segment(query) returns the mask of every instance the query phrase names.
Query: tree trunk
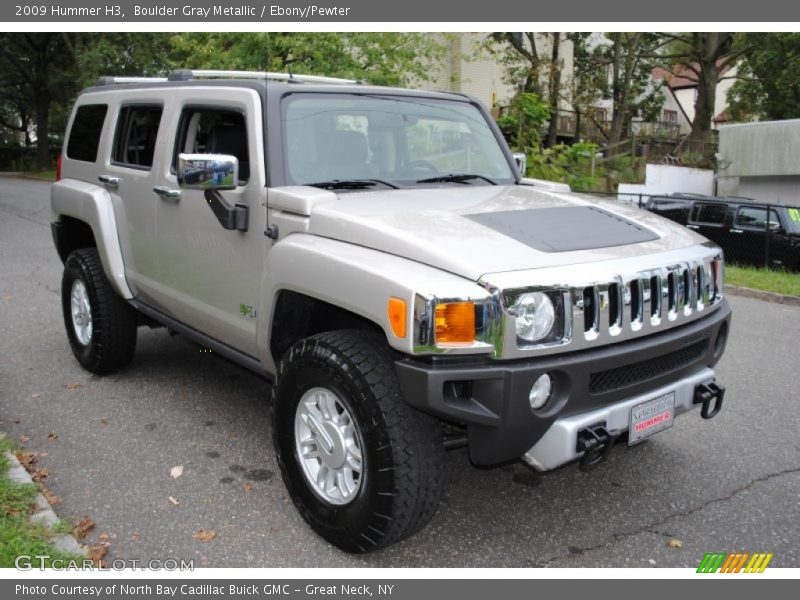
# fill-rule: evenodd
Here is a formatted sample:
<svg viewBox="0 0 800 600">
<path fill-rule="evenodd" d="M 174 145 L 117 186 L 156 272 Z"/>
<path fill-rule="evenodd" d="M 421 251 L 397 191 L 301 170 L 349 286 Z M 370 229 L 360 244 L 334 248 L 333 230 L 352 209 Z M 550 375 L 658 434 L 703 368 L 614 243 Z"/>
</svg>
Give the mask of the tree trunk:
<svg viewBox="0 0 800 600">
<path fill-rule="evenodd" d="M 549 98 L 550 118 L 545 146 L 550 147 L 554 146 L 557 142 L 559 114 L 559 106 L 561 83 L 561 71 L 560 52 L 561 32 L 552 33 L 553 37 L 552 42 L 553 44 L 551 57 L 552 61 L 550 67 L 549 90 Z"/>
<path fill-rule="evenodd" d="M 49 117 L 50 101 L 44 94 L 38 98 L 36 103 L 37 143 L 37 148 L 36 165 L 38 170 L 45 170 L 51 167 L 49 136 Z"/>
<path fill-rule="evenodd" d="M 712 122 L 714 117 L 717 84 L 721 75 L 718 62 L 728 51 L 732 37 L 731 33 L 710 32 L 697 34 L 696 43 L 699 62 L 697 70 L 698 84 L 695 105 L 695 113 L 689 138 L 690 146 L 689 151 L 707 153 L 708 149 L 707 145 L 711 139 Z"/>
</svg>

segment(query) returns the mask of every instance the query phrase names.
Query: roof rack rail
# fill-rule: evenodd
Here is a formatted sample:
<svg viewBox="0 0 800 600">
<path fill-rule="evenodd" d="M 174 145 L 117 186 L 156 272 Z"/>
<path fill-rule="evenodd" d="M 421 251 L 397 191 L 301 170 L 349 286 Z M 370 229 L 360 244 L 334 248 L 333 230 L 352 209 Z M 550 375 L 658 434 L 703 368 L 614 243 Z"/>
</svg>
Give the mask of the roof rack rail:
<svg viewBox="0 0 800 600">
<path fill-rule="evenodd" d="M 168 79 L 164 77 L 148 77 L 126 76 L 100 76 L 96 82 L 95 86 L 102 86 L 133 83 L 164 82 L 168 81 Z"/>
<path fill-rule="evenodd" d="M 201 70 L 179 69 L 171 72 L 167 78 L 171 81 L 185 81 L 195 79 L 212 79 L 216 78 L 227 79 L 257 79 L 304 83 L 356 84 L 362 84 L 364 81 L 321 76 L 259 71 L 213 70 Z"/>
</svg>

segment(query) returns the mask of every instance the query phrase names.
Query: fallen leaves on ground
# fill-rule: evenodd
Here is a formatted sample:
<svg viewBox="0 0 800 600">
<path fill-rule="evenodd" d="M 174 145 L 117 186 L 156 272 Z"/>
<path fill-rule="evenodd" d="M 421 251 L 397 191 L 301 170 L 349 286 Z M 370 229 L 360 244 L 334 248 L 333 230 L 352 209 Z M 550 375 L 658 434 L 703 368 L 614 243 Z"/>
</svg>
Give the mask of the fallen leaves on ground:
<svg viewBox="0 0 800 600">
<path fill-rule="evenodd" d="M 210 530 L 200 529 L 191 537 L 194 539 L 203 542 L 208 542 L 212 540 L 217 536 L 217 532 L 214 530 Z"/>
<path fill-rule="evenodd" d="M 108 544 L 101 544 L 89 547 L 88 557 L 98 566 L 103 566 L 103 559 L 108 551 Z"/>
<path fill-rule="evenodd" d="M 59 437 L 57 433 L 51 432 L 48 436 L 48 440 L 53 441 L 57 440 L 58 438 Z"/>
<path fill-rule="evenodd" d="M 18 438 L 19 442 L 22 444 L 28 443 L 27 442 L 31 439 L 27 436 L 23 435 L 19 435 Z"/>
<path fill-rule="evenodd" d="M 42 396 L 42 394 L 40 393 L 35 393 L 31 394 L 31 396 L 32 399 L 36 399 Z"/>
<path fill-rule="evenodd" d="M 109 534 L 104 532 L 104 533 L 99 534 L 98 538 L 101 542 L 105 542 L 108 541 L 109 537 Z"/>
<path fill-rule="evenodd" d="M 680 539 L 674 538 L 672 538 L 667 541 L 667 546 L 673 548 L 679 548 L 683 547 L 683 543 Z"/>
<path fill-rule="evenodd" d="M 85 537 L 88 533 L 94 529 L 95 523 L 91 519 L 87 517 L 83 517 L 77 521 L 74 525 L 74 535 L 80 539 Z"/>
<path fill-rule="evenodd" d="M 109 420 L 106 418 L 104 417 L 99 419 L 99 423 L 104 426 L 106 426 L 109 424 Z"/>
<path fill-rule="evenodd" d="M 32 471 L 38 459 L 38 456 L 36 452 L 28 451 L 30 452 L 18 452 L 16 456 L 18 460 L 27 471 Z"/>
<path fill-rule="evenodd" d="M 71 390 L 79 389 L 85 387 L 84 384 L 78 383 L 67 383 L 65 386 L 66 389 Z"/>
<path fill-rule="evenodd" d="M 31 476 L 33 481 L 39 483 L 45 479 L 49 476 L 49 468 L 44 467 L 36 469 L 32 472 L 31 471 Z"/>
<path fill-rule="evenodd" d="M 243 483 L 243 487 L 245 491 L 251 491 L 256 488 L 255 484 L 251 483 Z"/>
<path fill-rule="evenodd" d="M 180 504 L 180 501 L 179 501 L 175 498 L 169 495 L 168 500 L 172 505 L 177 506 Z"/>
<path fill-rule="evenodd" d="M 130 540 L 133 541 L 139 541 L 141 538 L 141 534 L 137 532 L 132 532 L 130 535 Z"/>
<path fill-rule="evenodd" d="M 183 473 L 184 467 L 181 465 L 179 465 L 174 467 L 170 470 L 170 474 L 173 478 L 177 478 L 180 477 Z"/>
<path fill-rule="evenodd" d="M 46 487 L 42 487 L 42 492 L 45 498 L 51 506 L 59 504 L 62 502 L 62 498 L 54 494 Z"/>
</svg>

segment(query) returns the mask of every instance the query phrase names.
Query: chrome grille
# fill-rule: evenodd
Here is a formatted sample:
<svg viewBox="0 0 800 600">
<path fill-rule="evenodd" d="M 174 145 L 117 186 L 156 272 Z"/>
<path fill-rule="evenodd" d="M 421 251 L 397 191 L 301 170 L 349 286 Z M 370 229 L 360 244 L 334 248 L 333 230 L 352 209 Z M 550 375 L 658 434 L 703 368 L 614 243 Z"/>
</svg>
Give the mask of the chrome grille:
<svg viewBox="0 0 800 600">
<path fill-rule="evenodd" d="M 718 257 L 693 263 L 673 265 L 637 273 L 632 276 L 618 276 L 612 281 L 594 284 L 586 287 L 570 289 L 574 311 L 574 323 L 583 323 L 583 337 L 587 342 L 606 337 L 614 338 L 623 335 L 626 331 L 637 332 L 660 327 L 664 321 L 674 322 L 701 312 L 720 301 L 719 286 L 716 274 L 721 272 Z"/>
<path fill-rule="evenodd" d="M 492 292 L 497 300 L 497 335 L 492 342 L 495 358 L 517 358 L 587 349 L 649 335 L 691 322 L 716 309 L 722 301 L 722 255 L 718 247 L 709 242 L 696 246 L 655 255 L 539 269 L 529 271 L 501 273 L 487 276 L 484 286 Z M 508 310 L 518 294 L 528 292 L 562 290 L 566 314 L 565 335 L 563 339 L 545 343 L 527 343 L 517 338 L 514 325 L 514 316 Z"/>
</svg>

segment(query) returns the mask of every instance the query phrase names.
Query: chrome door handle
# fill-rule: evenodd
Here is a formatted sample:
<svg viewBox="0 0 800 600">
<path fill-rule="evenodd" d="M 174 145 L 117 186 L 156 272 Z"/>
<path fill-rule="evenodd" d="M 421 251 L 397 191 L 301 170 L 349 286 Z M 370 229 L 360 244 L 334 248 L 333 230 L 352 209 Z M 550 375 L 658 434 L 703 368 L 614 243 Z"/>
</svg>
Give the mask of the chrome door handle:
<svg viewBox="0 0 800 600">
<path fill-rule="evenodd" d="M 115 187 L 115 188 L 119 186 L 121 179 L 118 177 L 107 175 L 101 175 L 97 177 L 99 181 L 104 184 Z"/>
<path fill-rule="evenodd" d="M 164 199 L 177 200 L 181 198 L 181 191 L 176 189 L 171 189 L 165 186 L 155 186 L 152 191 Z"/>
<path fill-rule="evenodd" d="M 743 230 L 737 229 L 730 228 L 730 233 L 734 233 L 739 234 L 743 233 Z"/>
<path fill-rule="evenodd" d="M 692 229 L 699 229 L 699 226 L 695 225 L 687 224 L 686 227 Z"/>
</svg>

